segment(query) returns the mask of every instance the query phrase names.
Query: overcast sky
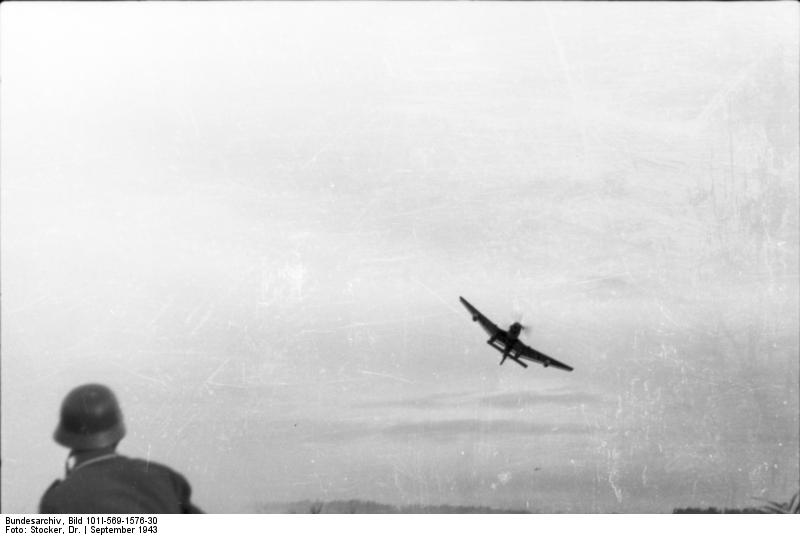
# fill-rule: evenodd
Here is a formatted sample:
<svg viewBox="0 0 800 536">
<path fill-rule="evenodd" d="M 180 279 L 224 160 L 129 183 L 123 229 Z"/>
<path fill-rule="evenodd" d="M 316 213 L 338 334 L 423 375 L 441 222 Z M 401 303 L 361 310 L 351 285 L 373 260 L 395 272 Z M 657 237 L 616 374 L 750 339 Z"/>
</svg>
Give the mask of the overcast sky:
<svg viewBox="0 0 800 536">
<path fill-rule="evenodd" d="M 200 507 L 213 512 L 249 512 L 264 502 L 361 498 L 394 504 L 450 504 L 579 512 L 661 512 L 680 506 L 753 506 L 755 497 L 787 501 L 798 485 L 798 379 L 797 4 L 240 3 L 2 4 L 2 84 L 2 510 L 33 513 L 43 490 L 61 473 L 66 452 L 51 440 L 63 395 L 83 381 L 105 382 L 119 394 L 129 431 L 119 450 L 166 463 L 188 476 Z M 461 294 L 502 327 L 522 319 L 527 343 L 576 368 L 574 372 L 504 364 L 458 301 Z"/>
</svg>

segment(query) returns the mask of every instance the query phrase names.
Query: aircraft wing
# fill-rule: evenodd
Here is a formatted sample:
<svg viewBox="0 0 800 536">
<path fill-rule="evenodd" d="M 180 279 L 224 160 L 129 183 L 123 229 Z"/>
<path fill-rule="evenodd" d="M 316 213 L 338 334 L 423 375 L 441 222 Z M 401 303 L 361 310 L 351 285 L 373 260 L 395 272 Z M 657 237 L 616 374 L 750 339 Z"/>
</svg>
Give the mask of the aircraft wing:
<svg viewBox="0 0 800 536">
<path fill-rule="evenodd" d="M 519 358 L 537 362 L 546 367 L 551 366 L 568 371 L 573 371 L 572 367 L 556 360 L 518 341 L 515 346 L 515 352 Z"/>
<path fill-rule="evenodd" d="M 498 327 L 473 306 L 462 297 L 459 297 L 460 301 L 471 314 L 473 320 L 479 322 L 482 328 L 491 336 L 493 336 L 502 330 Z"/>
</svg>

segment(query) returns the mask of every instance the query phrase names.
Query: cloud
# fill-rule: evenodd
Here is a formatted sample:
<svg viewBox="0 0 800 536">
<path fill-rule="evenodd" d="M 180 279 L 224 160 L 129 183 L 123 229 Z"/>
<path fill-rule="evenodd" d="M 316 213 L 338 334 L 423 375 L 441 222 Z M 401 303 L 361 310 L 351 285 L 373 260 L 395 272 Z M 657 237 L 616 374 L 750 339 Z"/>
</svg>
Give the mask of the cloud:
<svg viewBox="0 0 800 536">
<path fill-rule="evenodd" d="M 476 403 L 481 406 L 503 409 L 515 409 L 546 404 L 568 406 L 602 403 L 605 399 L 600 395 L 596 393 L 563 391 L 559 392 L 519 391 L 511 393 L 501 393 L 483 396 L 477 392 L 436 393 L 422 396 L 362 403 L 358 407 L 369 408 L 428 409 L 458 407 L 462 408 L 472 403 Z"/>
<path fill-rule="evenodd" d="M 303 419 L 279 421 L 272 422 L 269 430 L 261 439 L 272 442 L 277 436 L 285 443 L 340 445 L 356 441 L 380 439 L 391 441 L 413 441 L 428 440 L 440 442 L 466 438 L 478 439 L 482 437 L 543 436 L 583 435 L 602 434 L 609 432 L 607 428 L 589 424 L 577 423 L 553 423 L 508 419 L 474 419 L 468 418 L 415 421 L 409 420 L 400 420 L 387 424 L 382 424 L 378 421 L 348 420 L 325 421 L 313 419 Z M 241 425 L 231 424 L 235 434 L 241 429 Z"/>
<path fill-rule="evenodd" d="M 455 406 L 463 407 L 466 403 L 475 398 L 475 393 L 469 392 L 458 392 L 454 393 L 435 393 L 423 396 L 367 402 L 358 405 L 358 407 L 367 408 L 399 408 L 424 409 L 443 408 Z"/>
<path fill-rule="evenodd" d="M 565 434 L 589 434 L 601 431 L 597 426 L 578 424 L 548 424 L 506 419 L 496 420 L 459 419 L 413 422 L 405 422 L 392 425 L 382 430 L 383 435 L 394 438 L 421 436 L 437 439 L 447 438 L 464 435 L 532 435 Z"/>
<path fill-rule="evenodd" d="M 552 392 L 521 391 L 513 393 L 504 393 L 483 397 L 480 401 L 481 405 L 498 408 L 514 408 L 516 409 L 527 406 L 533 406 L 545 404 L 553 404 L 570 406 L 584 404 L 589 404 L 602 402 L 604 398 L 598 394 L 583 392 Z"/>
</svg>

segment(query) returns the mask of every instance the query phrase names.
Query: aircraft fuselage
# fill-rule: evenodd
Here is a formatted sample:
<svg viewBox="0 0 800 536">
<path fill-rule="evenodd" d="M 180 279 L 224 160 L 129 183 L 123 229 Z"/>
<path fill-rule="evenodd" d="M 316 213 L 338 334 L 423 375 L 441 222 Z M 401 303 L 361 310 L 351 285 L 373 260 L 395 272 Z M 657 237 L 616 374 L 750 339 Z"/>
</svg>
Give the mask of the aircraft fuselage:
<svg viewBox="0 0 800 536">
<path fill-rule="evenodd" d="M 493 346 L 494 341 L 498 339 L 504 344 L 503 355 L 500 364 L 502 365 L 504 362 L 510 355 L 521 332 L 522 328 L 521 324 L 517 322 L 513 323 L 506 332 L 502 330 L 495 336 L 489 339 L 488 344 Z M 519 360 L 514 359 L 515 361 L 519 362 Z"/>
<path fill-rule="evenodd" d="M 508 334 L 509 342 L 513 342 L 517 340 L 521 332 L 522 328 L 521 324 L 518 322 L 516 322 L 509 327 Z"/>
</svg>

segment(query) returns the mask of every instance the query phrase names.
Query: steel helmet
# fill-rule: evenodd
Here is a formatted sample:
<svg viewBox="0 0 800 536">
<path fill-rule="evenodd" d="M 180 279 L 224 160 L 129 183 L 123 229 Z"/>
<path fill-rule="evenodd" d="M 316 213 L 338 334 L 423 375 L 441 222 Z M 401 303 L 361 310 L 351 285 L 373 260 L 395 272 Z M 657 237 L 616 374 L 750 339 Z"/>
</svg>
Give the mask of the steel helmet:
<svg viewBox="0 0 800 536">
<path fill-rule="evenodd" d="M 62 403 L 59 424 L 54 434 L 54 438 L 57 443 L 75 450 L 89 450 L 102 448 L 114 445 L 124 437 L 125 431 L 122 415 L 118 402 L 114 394 L 108 387 L 98 384 L 87 384 L 78 387 L 69 392 Z"/>
</svg>

